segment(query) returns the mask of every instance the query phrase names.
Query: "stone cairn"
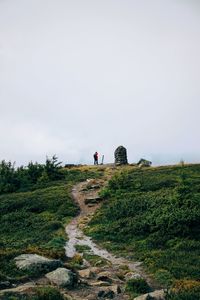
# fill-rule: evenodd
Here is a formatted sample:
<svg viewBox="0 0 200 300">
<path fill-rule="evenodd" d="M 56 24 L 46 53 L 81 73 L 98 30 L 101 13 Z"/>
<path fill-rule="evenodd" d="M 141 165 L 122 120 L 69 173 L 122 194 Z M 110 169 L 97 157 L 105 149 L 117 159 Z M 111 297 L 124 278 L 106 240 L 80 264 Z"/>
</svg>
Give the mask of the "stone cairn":
<svg viewBox="0 0 200 300">
<path fill-rule="evenodd" d="M 123 165 L 128 164 L 127 155 L 127 151 L 125 147 L 121 146 L 119 146 L 115 151 L 114 155 L 115 157 L 115 164 L 118 165 Z"/>
</svg>

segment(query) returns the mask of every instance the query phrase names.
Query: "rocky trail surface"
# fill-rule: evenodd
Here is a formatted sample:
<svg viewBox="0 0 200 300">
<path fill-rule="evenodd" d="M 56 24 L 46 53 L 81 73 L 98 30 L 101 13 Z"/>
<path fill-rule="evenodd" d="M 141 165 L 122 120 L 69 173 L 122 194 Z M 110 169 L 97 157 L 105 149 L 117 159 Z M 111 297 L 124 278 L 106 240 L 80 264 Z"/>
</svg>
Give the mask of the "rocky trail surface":
<svg viewBox="0 0 200 300">
<path fill-rule="evenodd" d="M 141 262 L 134 262 L 124 258 L 115 256 L 99 246 L 89 237 L 84 234 L 83 230 L 93 216 L 96 210 L 100 207 L 102 199 L 99 196 L 99 191 L 106 183 L 102 180 L 88 180 L 87 182 L 79 183 L 73 188 L 72 193 L 74 200 L 80 208 L 80 214 L 69 223 L 65 229 L 69 239 L 65 248 L 67 257 L 74 257 L 74 255 L 79 255 L 84 257 L 85 252 L 80 250 L 86 248 L 86 254 L 100 258 L 96 261 L 96 265 L 91 265 L 90 261 L 84 260 L 85 266 L 78 272 L 80 277 L 80 288 L 72 291 L 70 294 L 73 298 L 78 300 L 81 299 L 90 300 L 103 298 L 104 299 L 129 299 L 129 296 L 124 291 L 125 282 L 131 278 L 145 278 L 148 283 L 152 286 L 155 284 L 152 281 L 143 271 L 141 267 Z M 101 265 L 102 261 L 105 264 Z M 121 277 L 120 274 L 124 274 Z"/>
</svg>

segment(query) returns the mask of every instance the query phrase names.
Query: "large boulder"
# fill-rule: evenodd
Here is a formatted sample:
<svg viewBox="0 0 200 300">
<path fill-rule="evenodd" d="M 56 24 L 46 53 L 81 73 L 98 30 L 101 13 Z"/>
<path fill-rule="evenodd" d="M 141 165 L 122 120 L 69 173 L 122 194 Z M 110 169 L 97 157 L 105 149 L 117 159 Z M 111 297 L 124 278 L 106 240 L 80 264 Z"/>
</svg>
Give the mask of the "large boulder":
<svg viewBox="0 0 200 300">
<path fill-rule="evenodd" d="M 54 271 L 47 274 L 45 276 L 51 283 L 59 287 L 68 288 L 72 288 L 74 285 L 76 281 L 76 277 L 74 273 L 71 271 L 65 268 L 59 268 Z"/>
<path fill-rule="evenodd" d="M 19 256 L 18 256 L 14 259 L 17 267 L 21 270 L 27 270 L 29 273 L 34 274 L 46 273 L 55 269 L 62 266 L 62 262 L 60 260 L 50 259 L 47 258 L 36 254 L 23 254 Z"/>
</svg>

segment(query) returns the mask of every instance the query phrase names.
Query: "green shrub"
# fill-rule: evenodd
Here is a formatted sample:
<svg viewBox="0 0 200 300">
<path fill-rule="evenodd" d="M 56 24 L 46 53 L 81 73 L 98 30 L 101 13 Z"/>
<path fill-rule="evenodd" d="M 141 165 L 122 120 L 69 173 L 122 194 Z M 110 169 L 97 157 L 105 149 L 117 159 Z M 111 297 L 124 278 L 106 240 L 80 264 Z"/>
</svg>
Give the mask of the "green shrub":
<svg viewBox="0 0 200 300">
<path fill-rule="evenodd" d="M 64 298 L 56 288 L 50 287 L 40 287 L 42 288 L 38 288 L 35 290 L 36 294 L 32 299 L 35 300 L 64 300 Z"/>
<path fill-rule="evenodd" d="M 129 279 L 126 284 L 126 291 L 134 294 L 142 294 L 150 292 L 151 289 L 150 288 L 148 284 L 144 279 L 140 278 L 137 278 L 133 279 Z"/>
<path fill-rule="evenodd" d="M 163 286 L 166 288 L 168 288 L 172 285 L 174 278 L 170 273 L 169 271 L 162 269 L 159 270 L 155 272 L 155 277 L 158 282 Z"/>
</svg>

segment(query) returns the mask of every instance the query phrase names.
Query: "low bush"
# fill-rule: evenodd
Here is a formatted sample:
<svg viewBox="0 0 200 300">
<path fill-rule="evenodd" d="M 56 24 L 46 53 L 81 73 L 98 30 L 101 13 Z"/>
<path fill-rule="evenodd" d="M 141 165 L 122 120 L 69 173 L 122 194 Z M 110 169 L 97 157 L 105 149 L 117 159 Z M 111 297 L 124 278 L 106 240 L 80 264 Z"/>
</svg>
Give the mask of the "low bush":
<svg viewBox="0 0 200 300">
<path fill-rule="evenodd" d="M 200 283 L 199 281 L 189 280 L 180 280 L 175 282 L 171 290 L 167 293 L 166 298 L 166 300 L 195 300 L 200 299 Z"/>
<path fill-rule="evenodd" d="M 106 199 L 99 211 L 97 211 L 85 232 L 90 235 L 95 239 L 108 246 L 110 250 L 114 250 L 129 256 L 143 261 L 150 271 L 155 274 L 164 287 L 168 287 L 174 279 L 179 279 L 186 278 L 195 280 L 200 278 L 200 181 L 200 165 L 187 165 L 185 166 L 172 166 L 143 169 L 122 169 L 112 177 L 107 186 L 100 194 Z"/>
<path fill-rule="evenodd" d="M 142 278 L 137 278 L 133 279 L 129 279 L 126 284 L 126 291 L 134 295 L 147 293 L 151 291 L 151 290 L 147 282 Z"/>
</svg>

